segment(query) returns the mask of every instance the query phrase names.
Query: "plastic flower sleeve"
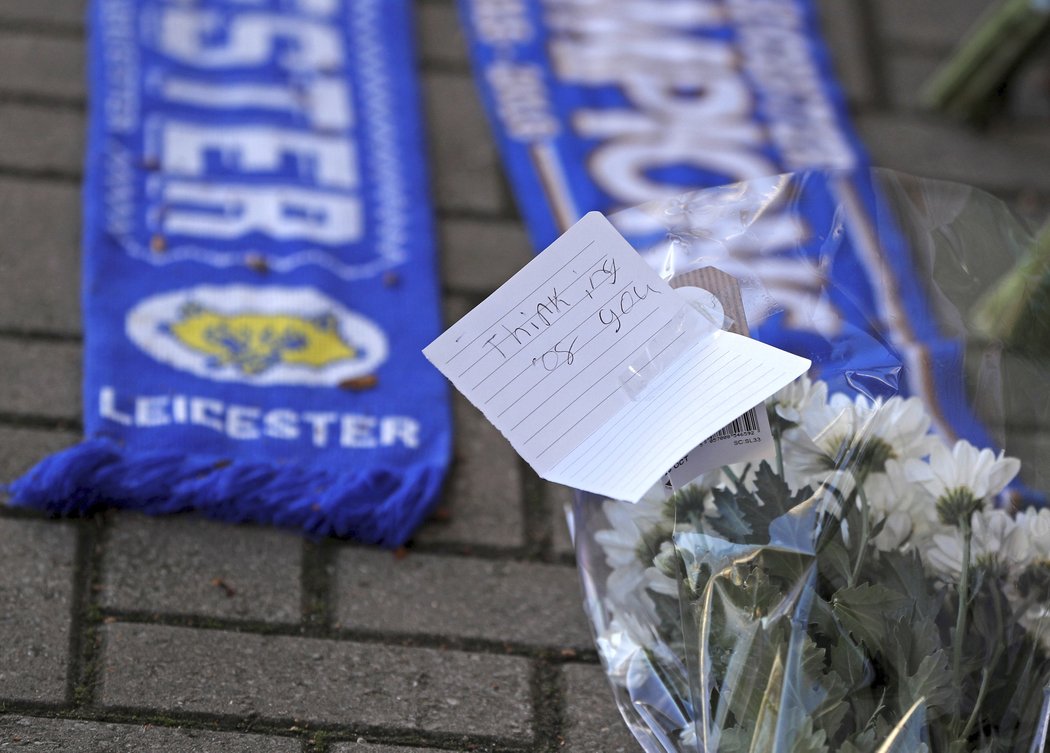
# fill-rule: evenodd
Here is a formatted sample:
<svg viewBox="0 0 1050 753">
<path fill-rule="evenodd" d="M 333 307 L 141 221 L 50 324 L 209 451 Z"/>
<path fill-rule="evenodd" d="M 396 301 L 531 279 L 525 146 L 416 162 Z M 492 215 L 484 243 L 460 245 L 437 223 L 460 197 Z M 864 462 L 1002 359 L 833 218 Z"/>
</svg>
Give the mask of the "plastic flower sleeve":
<svg viewBox="0 0 1050 753">
<path fill-rule="evenodd" d="M 1050 510 L 1044 510 L 1040 456 L 1032 448 L 1048 386 L 1043 345 L 1026 341 L 1023 311 L 1038 310 L 1047 280 L 1017 281 L 1031 235 L 1000 201 L 974 189 L 879 171 L 860 175 L 813 173 L 773 178 L 680 196 L 624 212 L 612 219 L 669 281 L 713 266 L 738 278 L 752 336 L 812 359 L 813 371 L 765 402 L 773 441 L 763 458 L 710 470 L 671 492 L 660 483 L 638 505 L 579 493 L 572 512 L 577 556 L 598 649 L 624 719 L 646 751 L 832 753 L 1032 753 L 1045 749 L 1050 709 Z M 1029 297 L 1020 305 L 1012 297 L 1019 288 Z"/>
</svg>

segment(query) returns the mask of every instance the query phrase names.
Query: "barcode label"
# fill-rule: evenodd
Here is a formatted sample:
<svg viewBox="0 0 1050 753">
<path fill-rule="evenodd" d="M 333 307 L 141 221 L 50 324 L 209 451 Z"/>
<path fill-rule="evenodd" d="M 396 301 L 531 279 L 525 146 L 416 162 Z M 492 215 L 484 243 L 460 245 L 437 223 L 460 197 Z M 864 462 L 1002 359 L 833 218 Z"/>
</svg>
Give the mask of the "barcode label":
<svg viewBox="0 0 1050 753">
<path fill-rule="evenodd" d="M 775 449 L 765 404 L 759 404 L 711 436 L 681 459 L 667 472 L 665 489 L 669 495 L 681 489 L 705 473 L 721 466 L 772 459 Z M 746 316 L 737 281 L 723 271 L 709 267 L 677 275 L 672 281 L 672 287 L 692 286 L 706 290 L 716 297 L 727 315 L 726 328 L 740 335 L 748 336 Z"/>
<path fill-rule="evenodd" d="M 745 462 L 756 462 L 761 459 L 768 459 L 773 451 L 772 435 L 769 428 L 768 417 L 764 405 L 760 405 L 748 411 L 713 435 L 680 460 L 669 470 L 665 480 L 665 489 L 669 495 L 708 471 L 719 466 Z"/>
<path fill-rule="evenodd" d="M 713 435 L 707 441 L 709 442 L 727 439 L 744 434 L 749 434 L 759 431 L 759 423 L 756 411 L 757 410 L 753 408 Z"/>
</svg>

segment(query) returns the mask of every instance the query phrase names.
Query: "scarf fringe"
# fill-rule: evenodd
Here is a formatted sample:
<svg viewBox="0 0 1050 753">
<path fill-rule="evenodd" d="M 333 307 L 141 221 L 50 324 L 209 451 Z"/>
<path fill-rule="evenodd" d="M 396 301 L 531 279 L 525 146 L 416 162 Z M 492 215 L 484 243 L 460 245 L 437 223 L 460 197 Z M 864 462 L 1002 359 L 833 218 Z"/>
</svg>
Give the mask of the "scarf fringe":
<svg viewBox="0 0 1050 753">
<path fill-rule="evenodd" d="M 131 452 L 106 439 L 91 439 L 46 458 L 24 476 L 6 487 L 11 505 L 41 509 L 60 516 L 82 516 L 107 506 L 160 515 L 192 510 L 214 519 L 230 522 L 250 522 L 296 528 L 317 536 L 336 536 L 392 548 L 401 547 L 438 504 L 446 471 L 443 466 L 429 465 L 338 473 L 292 464 L 238 460 L 227 462 L 199 456 L 151 452 Z"/>
</svg>

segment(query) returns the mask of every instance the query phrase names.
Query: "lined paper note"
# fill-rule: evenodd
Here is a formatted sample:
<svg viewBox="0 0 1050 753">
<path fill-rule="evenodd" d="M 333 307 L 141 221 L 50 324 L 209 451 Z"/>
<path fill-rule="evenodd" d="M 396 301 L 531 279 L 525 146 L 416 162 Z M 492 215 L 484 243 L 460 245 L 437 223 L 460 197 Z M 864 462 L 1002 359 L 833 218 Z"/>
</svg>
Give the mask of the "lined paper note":
<svg viewBox="0 0 1050 753">
<path fill-rule="evenodd" d="M 424 350 L 425 355 L 505 435 L 522 457 L 544 478 L 608 496 L 635 501 L 664 474 L 670 463 L 805 371 L 810 362 L 748 338 L 713 329 L 661 280 L 601 214 L 589 213 L 509 281 Z"/>
</svg>

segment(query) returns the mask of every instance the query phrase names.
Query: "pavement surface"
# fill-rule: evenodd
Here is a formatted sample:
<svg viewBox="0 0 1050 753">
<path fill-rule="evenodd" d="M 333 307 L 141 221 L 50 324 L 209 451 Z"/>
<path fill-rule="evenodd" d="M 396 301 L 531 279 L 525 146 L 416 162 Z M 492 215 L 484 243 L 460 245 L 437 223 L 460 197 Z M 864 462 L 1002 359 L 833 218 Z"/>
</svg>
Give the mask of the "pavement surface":
<svg viewBox="0 0 1050 753">
<path fill-rule="evenodd" d="M 310 542 L 286 532 L 247 526 L 230 527 L 185 516 L 160 520 L 114 512 L 79 521 L 53 521 L 0 507 L 0 749 L 46 751 L 146 750 L 168 752 L 425 753 L 429 751 L 495 751 L 597 753 L 637 750 L 611 702 L 582 612 L 571 547 L 560 511 L 569 493 L 538 480 L 472 408 L 459 402 L 457 462 L 440 518 L 427 524 L 401 556 L 337 541 Z M 85 112 L 83 10 L 81 0 L 0 0 L 0 482 L 10 480 L 46 454 L 76 441 L 80 429 L 79 197 Z M 981 134 L 917 112 L 916 90 L 986 5 L 983 0 L 827 0 L 823 5 L 826 32 L 861 135 L 879 165 L 976 184 L 1003 197 L 1034 222 L 1044 219 L 1050 207 L 1050 77 L 1045 60 L 1030 65 L 1001 120 Z M 454 321 L 525 263 L 531 254 L 474 89 L 451 0 L 417 0 L 418 24 L 448 321 Z M 1047 457 L 1044 437 L 1032 434 L 1032 457 Z"/>
</svg>

